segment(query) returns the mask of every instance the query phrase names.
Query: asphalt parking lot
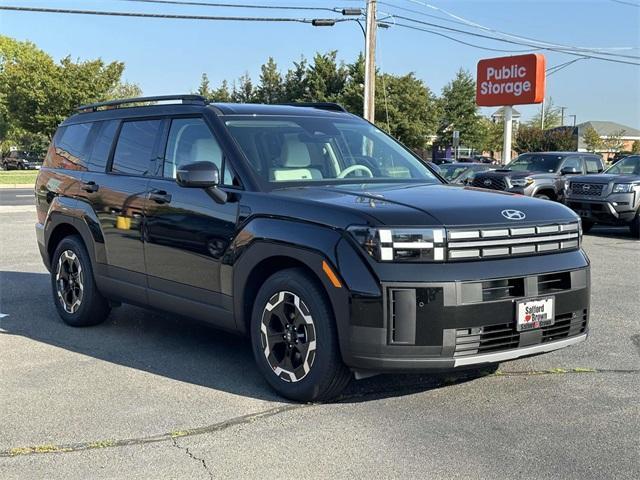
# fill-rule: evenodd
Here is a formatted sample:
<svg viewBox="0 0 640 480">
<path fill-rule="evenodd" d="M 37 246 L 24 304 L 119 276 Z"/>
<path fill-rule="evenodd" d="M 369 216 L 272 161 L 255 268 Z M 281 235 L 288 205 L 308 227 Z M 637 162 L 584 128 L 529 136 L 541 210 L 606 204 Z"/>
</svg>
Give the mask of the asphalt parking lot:
<svg viewBox="0 0 640 480">
<path fill-rule="evenodd" d="M 255 478 L 354 478 L 619 479 L 640 479 L 640 242 L 632 240 L 626 229 L 595 228 L 583 242 L 592 262 L 592 295 L 591 335 L 587 343 L 541 356 L 504 363 L 496 374 L 480 376 L 382 376 L 354 382 L 339 402 L 321 405 L 299 405 L 285 402 L 271 391 L 255 369 L 247 342 L 178 318 L 127 306 L 114 310 L 109 320 L 96 328 L 76 329 L 65 326 L 54 311 L 47 274 L 38 255 L 34 231 L 35 212 L 29 201 L 0 204 L 0 478 Z"/>
</svg>

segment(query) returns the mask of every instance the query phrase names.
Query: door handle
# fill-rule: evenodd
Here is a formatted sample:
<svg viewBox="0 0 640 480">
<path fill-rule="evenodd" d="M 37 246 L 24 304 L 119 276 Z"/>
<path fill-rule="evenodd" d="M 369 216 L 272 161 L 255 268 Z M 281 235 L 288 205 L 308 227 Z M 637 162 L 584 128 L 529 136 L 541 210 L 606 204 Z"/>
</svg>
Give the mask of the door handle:
<svg viewBox="0 0 640 480">
<path fill-rule="evenodd" d="M 87 181 L 89 182 L 84 182 L 83 181 L 81 189 L 89 193 L 93 193 L 98 191 L 99 189 L 99 185 L 98 185 L 93 181 Z"/>
<path fill-rule="evenodd" d="M 161 204 L 170 203 L 172 198 L 171 194 L 170 194 L 165 191 L 159 190 L 161 191 L 154 191 L 149 193 L 148 196 L 149 199 L 154 201 L 159 204 Z"/>
</svg>

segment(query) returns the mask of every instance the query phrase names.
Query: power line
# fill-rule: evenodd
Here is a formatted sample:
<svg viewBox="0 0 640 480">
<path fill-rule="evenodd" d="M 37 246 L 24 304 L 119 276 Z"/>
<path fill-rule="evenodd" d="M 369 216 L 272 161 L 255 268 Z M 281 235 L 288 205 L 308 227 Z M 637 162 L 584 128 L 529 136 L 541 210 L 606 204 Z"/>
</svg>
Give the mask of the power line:
<svg viewBox="0 0 640 480">
<path fill-rule="evenodd" d="M 294 6 L 285 6 L 250 4 L 241 4 L 219 3 L 200 1 L 189 1 L 167 0 L 117 0 L 120 1 L 134 3 L 161 4 L 173 5 L 192 6 L 222 7 L 252 9 L 263 9 L 286 10 L 328 11 L 336 13 L 340 10 L 336 8 L 322 7 Z"/>
<path fill-rule="evenodd" d="M 470 43 L 445 34 L 440 32 L 419 27 L 409 25 L 401 23 L 394 23 L 395 26 L 401 27 L 413 30 L 420 31 L 433 34 L 453 41 L 464 45 L 479 49 L 490 51 L 508 53 L 518 53 L 531 52 L 531 49 L 521 50 L 515 50 L 503 49 L 488 47 L 481 46 Z"/>
<path fill-rule="evenodd" d="M 640 3 L 636 3 L 628 1 L 620 0 L 610 0 L 616 3 L 640 8 Z"/>
<path fill-rule="evenodd" d="M 31 7 L 0 6 L 0 10 L 11 11 L 47 13 L 87 15 L 107 16 L 149 18 L 191 20 L 227 21 L 262 22 L 277 22 L 306 23 L 310 24 L 318 19 L 295 18 L 285 17 L 257 17 L 223 16 L 191 15 L 164 14 L 129 12 L 107 11 L 66 9 Z M 349 19 L 341 18 L 325 19 L 335 23 L 347 21 Z"/>
<path fill-rule="evenodd" d="M 505 43 L 527 46 L 532 48 L 557 52 L 577 56 L 582 56 L 614 63 L 620 63 L 640 66 L 640 63 L 599 56 L 583 53 L 574 52 L 570 50 L 560 48 L 546 47 L 530 43 L 502 38 L 468 31 L 436 24 L 430 22 L 426 22 L 408 17 L 397 15 L 394 17 L 401 19 L 428 26 L 477 37 Z"/>
<path fill-rule="evenodd" d="M 634 47 L 612 47 L 614 48 L 600 47 L 591 48 L 583 47 L 578 47 L 554 43 L 529 37 L 513 34 L 482 25 L 452 13 L 446 10 L 420 0 L 406 0 L 409 2 L 417 4 L 422 6 L 442 13 L 456 20 L 456 23 L 461 23 L 465 25 L 492 33 L 513 38 L 519 40 L 536 42 L 546 47 L 560 48 L 593 53 L 603 55 L 618 56 L 635 59 L 640 59 L 640 57 L 632 56 L 627 56 L 602 52 L 602 50 L 609 50 L 634 49 Z M 419 14 L 419 12 L 414 12 Z"/>
</svg>

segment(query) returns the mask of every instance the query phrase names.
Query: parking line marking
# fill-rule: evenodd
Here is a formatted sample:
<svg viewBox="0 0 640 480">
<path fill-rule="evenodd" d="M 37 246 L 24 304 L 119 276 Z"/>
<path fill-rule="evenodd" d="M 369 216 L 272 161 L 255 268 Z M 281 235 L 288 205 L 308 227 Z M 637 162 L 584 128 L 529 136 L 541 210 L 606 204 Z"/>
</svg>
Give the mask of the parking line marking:
<svg viewBox="0 0 640 480">
<path fill-rule="evenodd" d="M 18 198 L 22 198 L 33 197 L 33 195 L 31 194 L 16 194 L 15 197 Z"/>
</svg>

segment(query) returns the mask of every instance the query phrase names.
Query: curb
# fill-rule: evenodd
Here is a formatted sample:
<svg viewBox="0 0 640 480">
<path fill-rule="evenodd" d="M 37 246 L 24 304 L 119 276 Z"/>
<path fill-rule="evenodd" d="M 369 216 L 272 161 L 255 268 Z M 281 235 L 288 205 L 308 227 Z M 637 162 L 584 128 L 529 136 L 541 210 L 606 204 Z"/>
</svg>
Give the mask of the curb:
<svg viewBox="0 0 640 480">
<path fill-rule="evenodd" d="M 0 189 L 18 189 L 35 188 L 35 184 L 0 184 Z"/>
</svg>

